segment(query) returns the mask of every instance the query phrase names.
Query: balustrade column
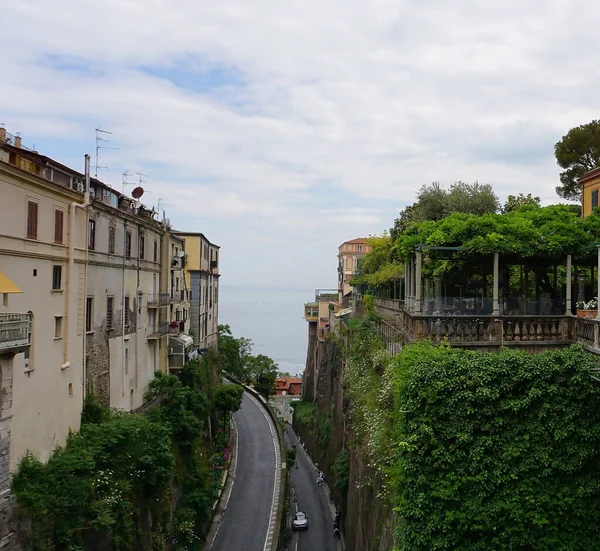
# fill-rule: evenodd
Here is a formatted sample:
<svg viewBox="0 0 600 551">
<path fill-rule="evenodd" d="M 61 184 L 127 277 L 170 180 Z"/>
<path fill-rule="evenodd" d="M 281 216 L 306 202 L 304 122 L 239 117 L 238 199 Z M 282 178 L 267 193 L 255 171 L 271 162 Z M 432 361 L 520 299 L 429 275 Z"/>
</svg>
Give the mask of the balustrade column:
<svg viewBox="0 0 600 551">
<path fill-rule="evenodd" d="M 415 267 L 415 313 L 420 314 L 421 312 L 421 288 L 422 282 L 421 278 L 422 264 L 422 252 L 418 250 L 416 254 Z"/>
<path fill-rule="evenodd" d="M 431 279 L 426 277 L 425 282 L 425 297 L 424 304 L 425 310 L 429 311 L 430 309 L 431 284 Z"/>
<path fill-rule="evenodd" d="M 569 253 L 566 260 L 566 310 L 565 315 L 572 316 L 572 308 L 571 304 L 572 300 L 571 296 L 572 282 L 572 257 Z"/>
<path fill-rule="evenodd" d="M 577 278 L 578 287 L 577 288 L 577 301 L 580 302 L 584 302 L 585 300 L 585 276 L 581 275 L 578 275 Z"/>
<path fill-rule="evenodd" d="M 492 315 L 498 316 L 499 314 L 499 253 L 494 253 L 493 268 L 493 308 Z"/>
</svg>

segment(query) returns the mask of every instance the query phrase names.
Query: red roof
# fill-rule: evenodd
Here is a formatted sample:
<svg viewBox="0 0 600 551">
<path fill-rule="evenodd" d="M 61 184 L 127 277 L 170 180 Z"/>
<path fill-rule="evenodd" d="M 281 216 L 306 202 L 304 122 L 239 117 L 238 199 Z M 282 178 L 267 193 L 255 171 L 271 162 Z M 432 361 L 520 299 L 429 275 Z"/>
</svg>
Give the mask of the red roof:
<svg viewBox="0 0 600 551">
<path fill-rule="evenodd" d="M 577 179 L 578 183 L 583 183 L 599 175 L 600 175 L 600 167 L 597 167 L 587 172 Z"/>
<path fill-rule="evenodd" d="M 355 238 L 357 239 L 350 240 L 343 243 L 344 244 L 362 244 L 366 242 L 368 238 Z"/>
<path fill-rule="evenodd" d="M 288 378 L 277 378 L 275 382 L 276 384 L 276 393 L 279 394 L 283 391 L 286 391 L 286 394 L 301 394 L 302 384 L 302 378 L 292 377 Z"/>
</svg>

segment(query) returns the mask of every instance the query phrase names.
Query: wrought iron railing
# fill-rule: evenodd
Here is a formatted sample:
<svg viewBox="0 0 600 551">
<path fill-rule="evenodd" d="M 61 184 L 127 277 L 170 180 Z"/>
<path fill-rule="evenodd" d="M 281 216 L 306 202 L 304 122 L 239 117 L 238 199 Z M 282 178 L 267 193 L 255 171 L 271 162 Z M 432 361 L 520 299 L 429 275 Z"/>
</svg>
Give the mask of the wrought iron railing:
<svg viewBox="0 0 600 551">
<path fill-rule="evenodd" d="M 0 350 L 7 350 L 13 348 L 27 346 L 29 343 L 29 336 L 31 328 L 31 318 L 30 314 L 9 313 L 0 313 Z"/>
<path fill-rule="evenodd" d="M 147 295 L 147 307 L 161 307 L 169 305 L 171 300 L 169 293 L 155 293 Z"/>
</svg>

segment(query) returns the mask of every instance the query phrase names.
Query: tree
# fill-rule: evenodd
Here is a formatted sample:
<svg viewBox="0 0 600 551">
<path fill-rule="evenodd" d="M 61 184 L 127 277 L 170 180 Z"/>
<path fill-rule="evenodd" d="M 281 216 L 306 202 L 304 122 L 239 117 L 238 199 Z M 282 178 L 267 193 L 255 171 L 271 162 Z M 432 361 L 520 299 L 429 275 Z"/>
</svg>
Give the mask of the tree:
<svg viewBox="0 0 600 551">
<path fill-rule="evenodd" d="M 252 379 L 255 389 L 267 399 L 270 395 L 274 393 L 275 380 L 277 376 L 277 364 L 270 358 L 264 355 L 260 354 L 250 358 L 248 374 Z"/>
<path fill-rule="evenodd" d="M 218 348 L 221 359 L 221 369 L 239 379 L 245 380 L 247 376 L 247 370 L 249 358 L 251 357 L 252 341 L 244 337 L 238 338 L 233 337 L 229 325 L 218 325 Z"/>
<path fill-rule="evenodd" d="M 222 384 L 215 390 L 215 406 L 223 412 L 234 412 L 240 409 L 243 397 L 243 389 L 240 385 L 234 384 Z"/>
<path fill-rule="evenodd" d="M 540 197 L 533 197 L 530 192 L 526 197 L 523 193 L 519 193 L 517 196 L 509 195 L 506 201 L 501 210 L 502 214 L 509 212 L 515 211 L 526 205 L 535 206 L 540 207 Z"/>
<path fill-rule="evenodd" d="M 560 175 L 561 186 L 555 187 L 558 195 L 568 200 L 578 200 L 580 196 L 580 189 L 577 179 L 586 172 L 600 166 L 600 120 L 594 120 L 589 123 L 573 128 L 555 144 L 555 155 L 558 165 L 565 170 Z"/>
<path fill-rule="evenodd" d="M 278 371 L 277 373 L 277 377 L 280 378 L 290 378 L 294 376 L 290 373 L 291 372 L 286 371 Z"/>
<path fill-rule="evenodd" d="M 429 185 L 423 185 L 418 192 L 417 201 L 412 205 L 406 207 L 395 221 L 394 227 L 389 231 L 393 242 L 413 224 L 426 221 L 438 221 L 454 213 L 474 214 L 479 216 L 490 213 L 496 213 L 499 209 L 499 201 L 490 184 L 482 184 L 478 182 L 470 184 L 458 180 L 448 189 L 444 188 L 437 182 L 433 182 Z"/>
</svg>

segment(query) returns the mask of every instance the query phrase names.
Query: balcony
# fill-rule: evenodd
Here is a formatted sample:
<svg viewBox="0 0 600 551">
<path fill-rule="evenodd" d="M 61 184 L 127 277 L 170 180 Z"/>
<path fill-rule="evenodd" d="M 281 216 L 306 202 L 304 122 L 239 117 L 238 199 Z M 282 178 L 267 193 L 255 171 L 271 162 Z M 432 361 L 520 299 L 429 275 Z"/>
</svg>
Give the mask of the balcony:
<svg viewBox="0 0 600 551">
<path fill-rule="evenodd" d="M 18 351 L 29 346 L 29 335 L 31 327 L 31 319 L 30 314 L 0 313 L 0 353 L 7 351 Z"/>
<path fill-rule="evenodd" d="M 313 322 L 318 322 L 319 317 L 318 312 L 318 303 L 305 303 L 305 310 L 304 317 L 306 321 Z"/>
<path fill-rule="evenodd" d="M 169 322 L 161 322 L 147 327 L 147 339 L 158 339 L 169 334 L 170 331 Z"/>
<path fill-rule="evenodd" d="M 184 289 L 180 290 L 171 290 L 170 297 L 170 301 L 173 302 L 177 303 L 182 302 L 186 300 L 186 291 L 187 290 Z"/>
<path fill-rule="evenodd" d="M 171 301 L 171 297 L 170 297 L 169 293 L 155 293 L 147 295 L 147 308 L 154 308 L 165 307 L 169 305 Z"/>
</svg>

